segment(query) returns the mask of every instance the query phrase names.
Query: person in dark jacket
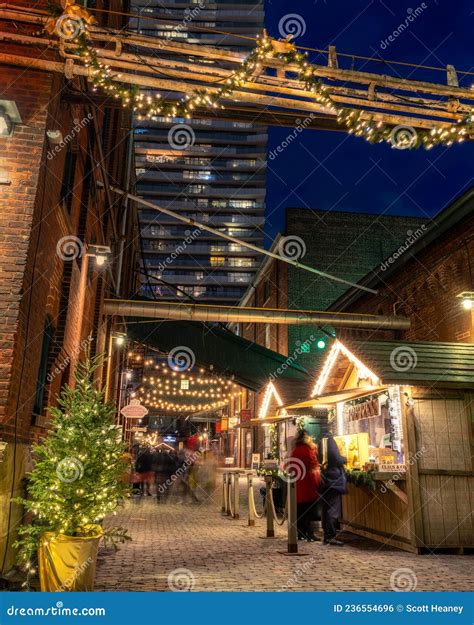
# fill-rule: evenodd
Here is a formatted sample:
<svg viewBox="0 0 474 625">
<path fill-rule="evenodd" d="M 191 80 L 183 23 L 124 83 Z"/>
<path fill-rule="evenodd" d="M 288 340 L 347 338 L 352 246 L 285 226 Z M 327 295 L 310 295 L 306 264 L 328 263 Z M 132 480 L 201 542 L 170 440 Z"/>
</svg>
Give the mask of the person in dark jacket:
<svg viewBox="0 0 474 625">
<path fill-rule="evenodd" d="M 321 497 L 322 507 L 322 523 L 324 535 L 324 543 L 329 545 L 342 546 L 344 543 L 337 538 L 339 520 L 342 515 L 342 500 L 341 496 L 347 492 L 346 479 L 344 469 L 347 459 L 341 455 L 331 432 L 327 434 L 327 440 L 326 461 L 324 465 L 322 474 L 323 478 L 323 484 Z"/>
<path fill-rule="evenodd" d="M 319 493 L 320 479 L 319 464 L 316 446 L 305 430 L 300 430 L 295 438 L 295 444 L 291 455 L 288 459 L 288 469 L 296 483 L 297 515 L 297 523 L 298 539 L 303 540 L 307 540 L 311 542 L 321 540 L 314 533 L 312 529 L 311 524 L 315 511 L 315 505 L 318 499 Z"/>
<path fill-rule="evenodd" d="M 139 474 L 140 480 L 141 495 L 151 496 L 150 485 L 154 480 L 154 474 L 152 470 L 153 458 L 151 450 L 147 447 L 140 448 L 135 465 L 135 469 Z"/>
</svg>

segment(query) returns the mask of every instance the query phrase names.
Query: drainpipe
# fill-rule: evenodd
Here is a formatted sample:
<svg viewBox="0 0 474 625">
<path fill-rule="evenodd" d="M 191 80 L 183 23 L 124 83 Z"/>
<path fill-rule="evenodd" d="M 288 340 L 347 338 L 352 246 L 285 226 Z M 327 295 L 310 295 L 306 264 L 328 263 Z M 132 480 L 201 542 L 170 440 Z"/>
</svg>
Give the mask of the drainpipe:
<svg viewBox="0 0 474 625">
<path fill-rule="evenodd" d="M 129 198 L 128 194 L 125 194 L 123 202 L 123 207 L 119 238 L 119 249 L 117 263 L 116 283 L 115 290 L 117 296 L 122 295 L 122 283 L 123 257 L 125 245 L 125 239 L 127 223 Z M 131 117 L 131 126 L 128 143 L 125 188 L 127 191 L 130 189 L 131 171 L 133 160 L 134 137 L 133 132 L 133 120 Z"/>
</svg>

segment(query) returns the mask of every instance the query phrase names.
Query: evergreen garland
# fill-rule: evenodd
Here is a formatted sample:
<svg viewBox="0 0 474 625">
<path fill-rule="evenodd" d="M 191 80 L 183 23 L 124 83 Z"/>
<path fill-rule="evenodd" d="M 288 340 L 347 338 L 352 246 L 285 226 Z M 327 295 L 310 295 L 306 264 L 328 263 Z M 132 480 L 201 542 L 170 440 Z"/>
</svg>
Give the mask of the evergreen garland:
<svg viewBox="0 0 474 625">
<path fill-rule="evenodd" d="M 377 489 L 377 484 L 374 478 L 375 471 L 372 468 L 367 471 L 346 469 L 345 471 L 347 479 L 347 481 L 357 486 L 367 487 L 370 491 L 375 492 Z"/>
<path fill-rule="evenodd" d="M 392 125 L 376 120 L 375 113 L 368 115 L 367 111 L 340 106 L 332 99 L 329 88 L 317 75 L 317 70 L 308 62 L 308 54 L 299 52 L 295 46 L 288 41 L 276 41 L 265 33 L 257 38 L 256 47 L 242 62 L 238 70 L 226 79 L 222 86 L 213 91 L 208 88 L 200 88 L 176 102 L 164 101 L 159 93 L 144 94 L 137 86 L 130 86 L 116 81 L 123 75 L 111 70 L 106 60 L 102 61 L 88 41 L 86 28 L 74 38 L 78 54 L 90 70 L 90 79 L 95 88 L 100 88 L 121 102 L 124 107 L 133 107 L 138 120 L 151 118 L 157 115 L 171 117 L 191 118 L 195 108 L 206 106 L 214 108 L 224 108 L 220 103 L 220 99 L 230 97 L 236 89 L 251 81 L 270 59 L 283 62 L 301 83 L 305 90 L 313 94 L 313 98 L 330 112 L 336 114 L 338 123 L 346 127 L 348 132 L 365 139 L 371 143 L 386 142 L 397 148 L 410 149 L 422 147 L 430 149 L 436 145 L 450 146 L 455 142 L 462 142 L 468 138 L 473 129 L 474 110 L 457 122 L 443 128 L 434 128 L 430 130 L 415 129 L 410 126 Z"/>
</svg>

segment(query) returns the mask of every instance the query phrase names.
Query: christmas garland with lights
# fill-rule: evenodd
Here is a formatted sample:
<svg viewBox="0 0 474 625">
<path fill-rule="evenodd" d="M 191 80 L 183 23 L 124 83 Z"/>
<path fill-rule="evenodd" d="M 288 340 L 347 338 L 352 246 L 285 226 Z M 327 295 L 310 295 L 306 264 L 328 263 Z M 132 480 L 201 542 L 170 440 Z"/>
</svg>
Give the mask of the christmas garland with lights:
<svg viewBox="0 0 474 625">
<path fill-rule="evenodd" d="M 84 20 L 83 29 L 71 40 L 78 44 L 78 53 L 90 71 L 90 77 L 95 89 L 99 88 L 121 101 L 123 106 L 133 107 L 138 119 L 149 119 L 156 116 L 191 118 L 194 110 L 202 105 L 214 108 L 224 108 L 219 100 L 231 97 L 238 87 L 245 86 L 266 63 L 269 59 L 281 62 L 290 67 L 287 71 L 294 73 L 306 91 L 311 92 L 315 100 L 330 112 L 336 114 L 338 123 L 346 127 L 349 133 L 365 138 L 370 143 L 388 142 L 399 149 L 424 147 L 428 149 L 440 144 L 449 146 L 456 142 L 462 142 L 468 137 L 473 127 L 474 110 L 456 123 L 446 127 L 429 130 L 416 130 L 410 126 L 388 125 L 375 119 L 375 114 L 368 117 L 367 111 L 339 106 L 331 97 L 329 87 L 322 82 L 309 62 L 307 53 L 300 52 L 289 40 L 275 40 L 265 33 L 257 38 L 257 46 L 242 62 L 238 70 L 228 77 L 220 88 L 213 90 L 209 88 L 200 88 L 176 102 L 165 101 L 160 94 L 145 94 L 136 86 L 129 87 L 117 81 L 122 75 L 111 70 L 110 66 L 100 60 L 96 51 L 89 44 L 87 34 L 87 20 Z"/>
</svg>

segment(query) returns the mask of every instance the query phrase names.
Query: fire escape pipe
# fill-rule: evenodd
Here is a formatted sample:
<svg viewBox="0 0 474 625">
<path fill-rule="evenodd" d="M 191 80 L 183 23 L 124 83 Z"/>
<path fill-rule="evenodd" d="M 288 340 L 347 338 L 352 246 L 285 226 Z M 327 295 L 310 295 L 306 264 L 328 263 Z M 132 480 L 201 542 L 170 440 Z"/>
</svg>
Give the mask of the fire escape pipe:
<svg viewBox="0 0 474 625">
<path fill-rule="evenodd" d="M 109 315 L 167 320 L 234 323 L 264 323 L 294 325 L 301 325 L 310 324 L 363 329 L 406 330 L 410 328 L 410 319 L 402 316 L 387 316 L 364 314 L 340 313 L 321 311 L 314 311 L 223 306 L 161 302 L 147 302 L 130 300 L 106 299 L 104 303 L 104 314 Z"/>
</svg>

